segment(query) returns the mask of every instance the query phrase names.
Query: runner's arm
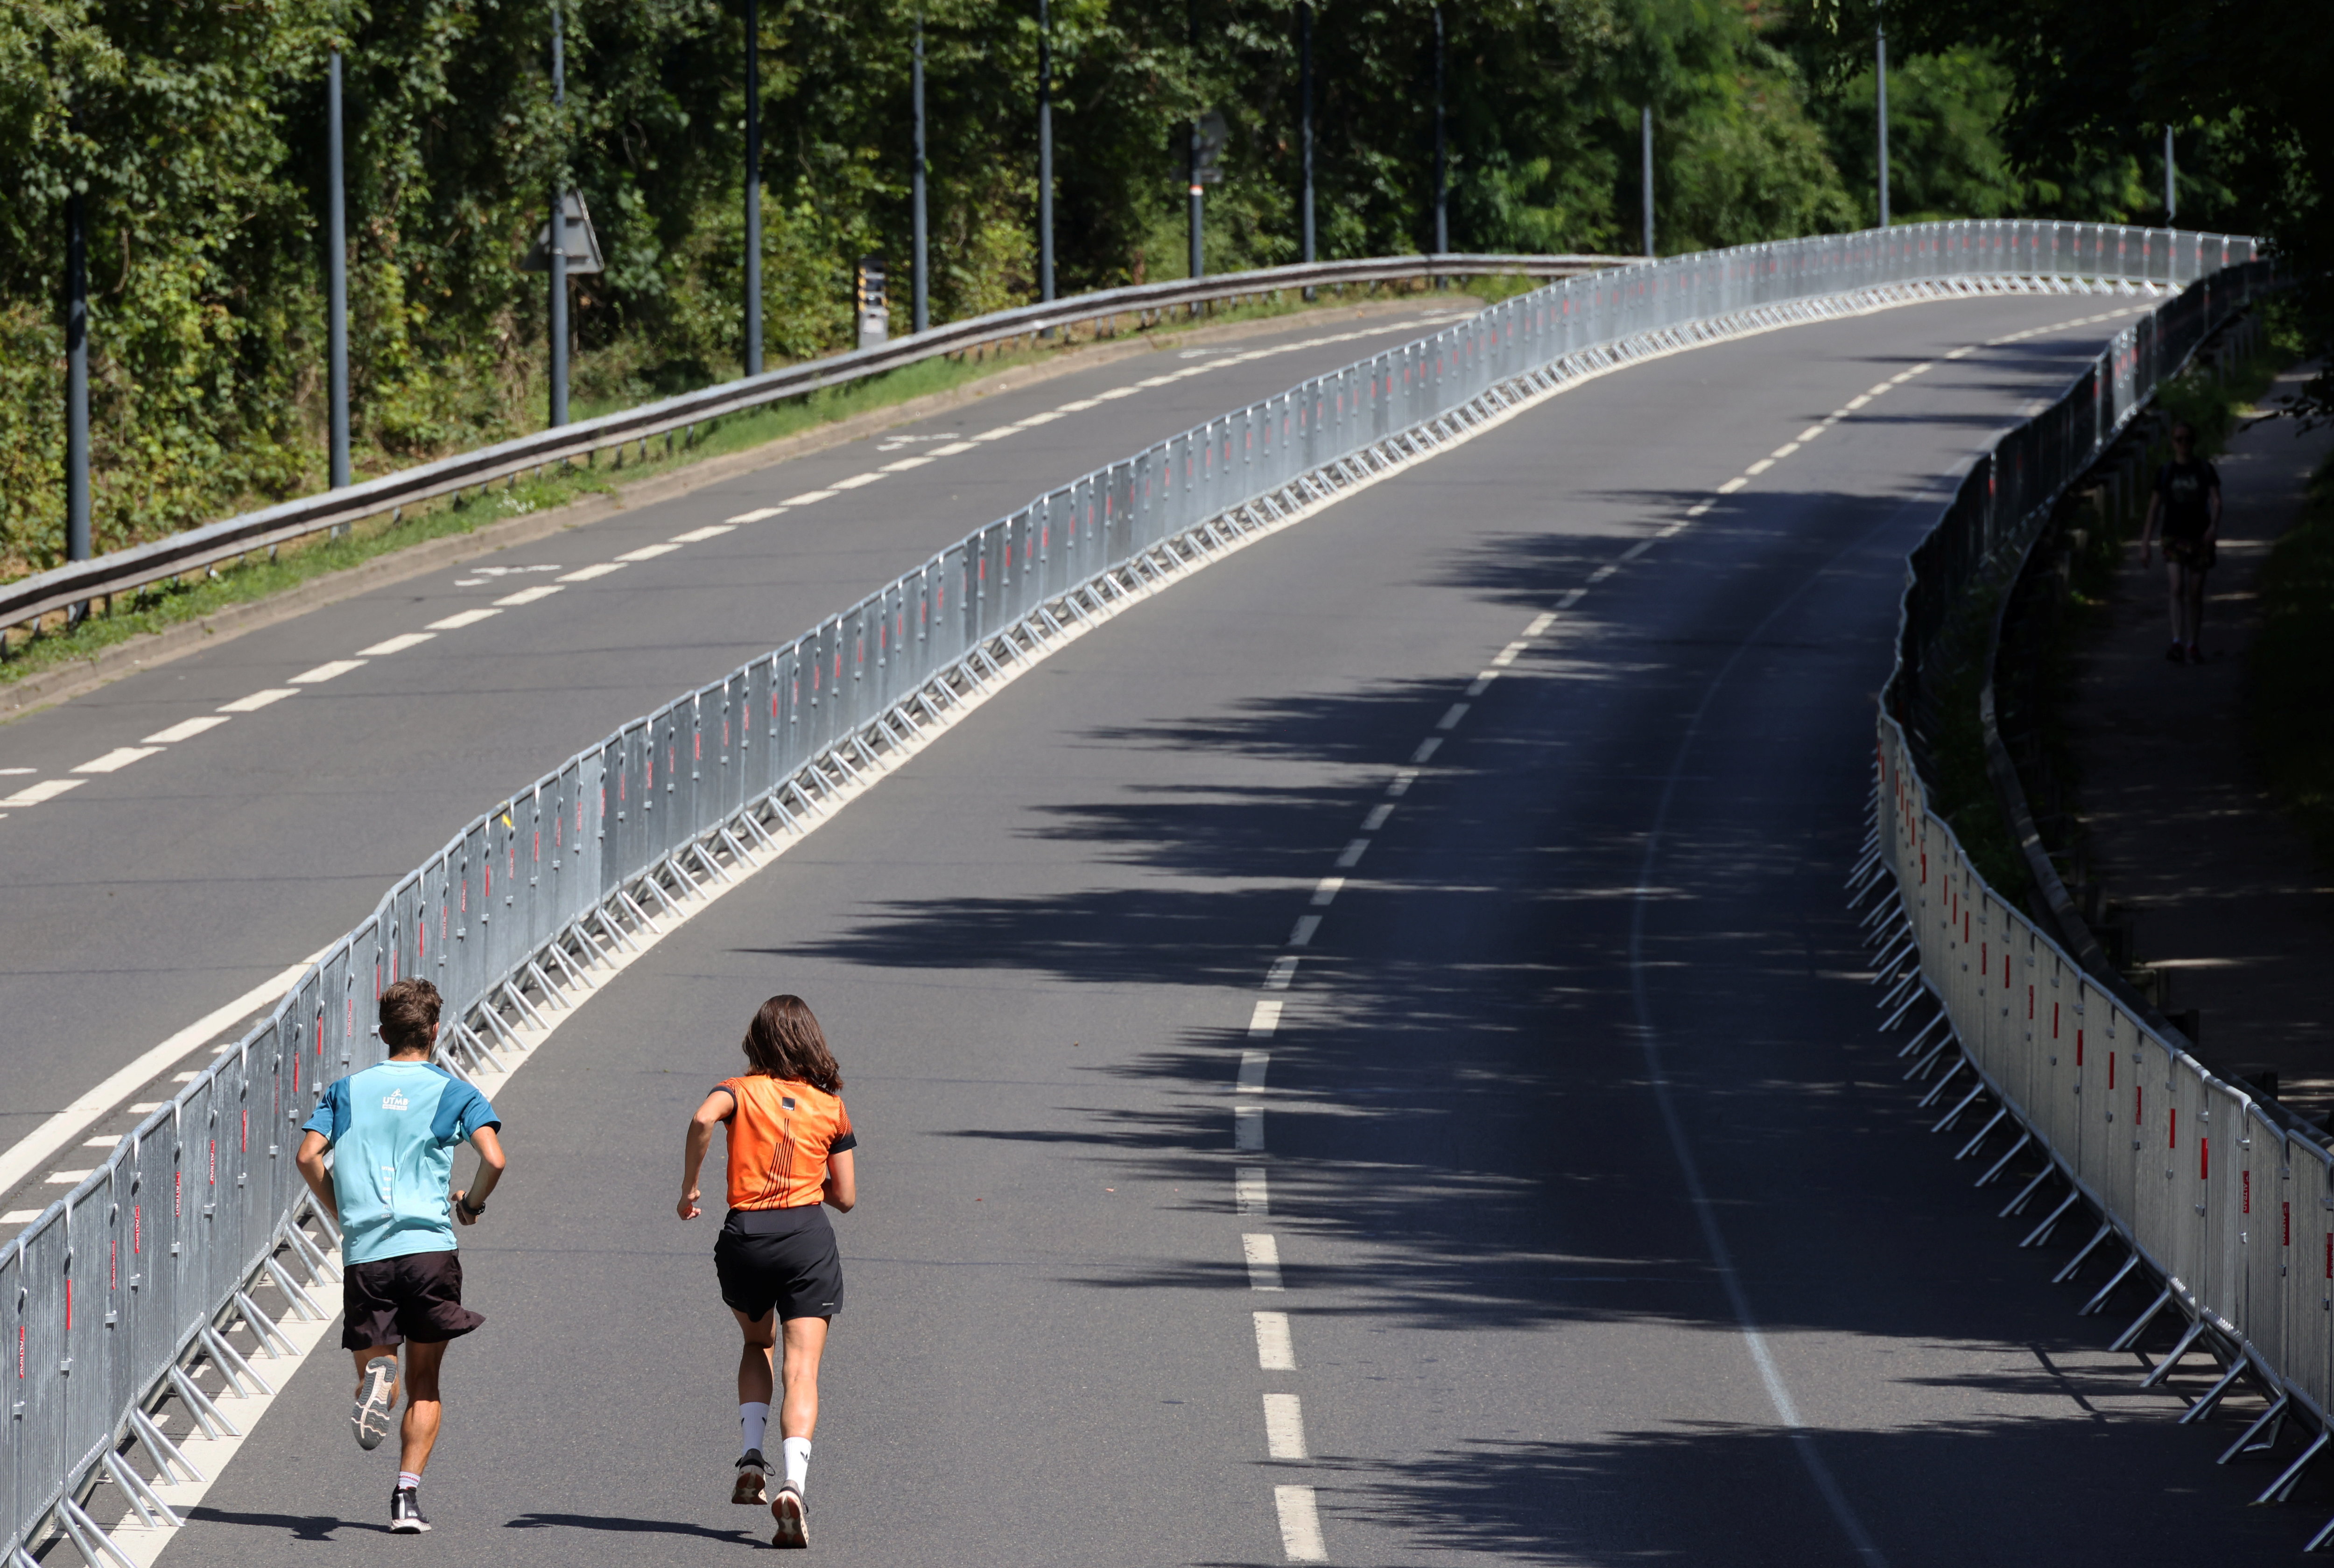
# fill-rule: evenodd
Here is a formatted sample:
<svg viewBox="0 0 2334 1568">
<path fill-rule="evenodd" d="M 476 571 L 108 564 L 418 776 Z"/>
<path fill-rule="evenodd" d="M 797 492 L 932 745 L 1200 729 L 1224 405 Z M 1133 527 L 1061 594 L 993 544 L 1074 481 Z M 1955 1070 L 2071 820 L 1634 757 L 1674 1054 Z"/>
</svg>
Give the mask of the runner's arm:
<svg viewBox="0 0 2334 1568">
<path fill-rule="evenodd" d="M 700 1196 L 699 1173 L 711 1140 L 713 1126 L 728 1121 L 735 1113 L 736 1101 L 728 1090 L 718 1088 L 709 1094 L 692 1117 L 686 1133 L 682 1194 L 675 1211 L 683 1221 L 700 1217 L 702 1211 L 697 1205 Z"/>
<path fill-rule="evenodd" d="M 331 1174 L 323 1158 L 331 1145 L 322 1133 L 307 1130 L 294 1159 L 299 1170 L 316 1197 L 324 1214 L 338 1227 L 337 1197 Z"/>
<path fill-rule="evenodd" d="M 455 1194 L 457 1218 L 466 1227 L 477 1221 L 469 1209 L 484 1209 L 488 1196 L 497 1183 L 506 1166 L 506 1160 L 500 1145 L 497 1130 L 491 1126 L 479 1126 L 470 1137 L 479 1157 L 479 1163 L 469 1188 Z"/>
<path fill-rule="evenodd" d="M 2139 541 L 2143 566 L 2148 564 L 2161 506 L 2161 492 L 2151 493 Z"/>
<path fill-rule="evenodd" d="M 855 1205 L 855 1150 L 846 1150 L 830 1154 L 824 1194 L 825 1201 L 841 1212 L 849 1212 Z"/>
<path fill-rule="evenodd" d="M 2207 540 L 2216 540 L 2223 507 L 2223 496 L 2221 488 L 2217 481 L 2208 490 L 2209 521 L 2206 535 Z"/>
</svg>

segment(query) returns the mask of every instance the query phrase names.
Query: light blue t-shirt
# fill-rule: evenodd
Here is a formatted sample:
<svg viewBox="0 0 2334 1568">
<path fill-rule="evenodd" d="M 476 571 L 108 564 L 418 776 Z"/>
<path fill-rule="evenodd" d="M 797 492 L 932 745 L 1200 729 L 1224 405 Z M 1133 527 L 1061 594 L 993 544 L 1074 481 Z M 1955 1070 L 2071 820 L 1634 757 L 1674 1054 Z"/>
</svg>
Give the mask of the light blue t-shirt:
<svg viewBox="0 0 2334 1568">
<path fill-rule="evenodd" d="M 456 1250 L 449 1189 L 454 1149 L 482 1127 L 500 1128 L 499 1117 L 478 1090 L 436 1065 L 423 1062 L 386 1062 L 332 1082 L 304 1129 L 322 1134 L 336 1152 L 333 1169 L 346 1264 L 353 1265 L 408 1255 Z"/>
</svg>

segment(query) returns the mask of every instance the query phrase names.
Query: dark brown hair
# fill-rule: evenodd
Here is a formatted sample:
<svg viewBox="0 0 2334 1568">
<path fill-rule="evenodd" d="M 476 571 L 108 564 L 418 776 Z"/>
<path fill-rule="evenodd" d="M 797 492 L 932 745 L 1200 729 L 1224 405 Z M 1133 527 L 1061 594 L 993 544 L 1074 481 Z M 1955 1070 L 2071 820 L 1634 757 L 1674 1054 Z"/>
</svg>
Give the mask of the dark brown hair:
<svg viewBox="0 0 2334 1568">
<path fill-rule="evenodd" d="M 797 996 L 781 995 L 766 1001 L 753 1018 L 741 1045 L 756 1070 L 775 1079 L 805 1082 L 831 1094 L 839 1092 L 844 1084 L 823 1032 L 808 1005 Z"/>
<path fill-rule="evenodd" d="M 429 1031 L 439 1023 L 442 996 L 433 984 L 425 979 L 407 978 L 391 983 L 380 996 L 378 1006 L 381 1036 L 391 1053 L 424 1049 L 429 1044 Z"/>
</svg>

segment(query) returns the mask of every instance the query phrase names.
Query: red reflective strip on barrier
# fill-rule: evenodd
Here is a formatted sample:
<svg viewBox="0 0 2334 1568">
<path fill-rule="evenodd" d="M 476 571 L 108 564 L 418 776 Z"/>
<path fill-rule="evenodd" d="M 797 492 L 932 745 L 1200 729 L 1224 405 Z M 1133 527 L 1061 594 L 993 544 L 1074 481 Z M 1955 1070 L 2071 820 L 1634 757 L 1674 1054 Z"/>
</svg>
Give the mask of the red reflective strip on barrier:
<svg viewBox="0 0 2334 1568">
<path fill-rule="evenodd" d="M 25 1375 L 25 1338 L 26 1331 L 24 1326 L 20 1324 L 19 1337 L 18 1375 L 21 1380 Z"/>
<path fill-rule="evenodd" d="M 2078 1027 L 2076 1033 L 2076 1065 L 2079 1068 L 2083 1065 L 2084 1056 L 2084 1030 Z"/>
<path fill-rule="evenodd" d="M 173 1218 L 181 1217 L 183 1213 L 183 1170 L 174 1170 L 173 1191 Z"/>
<path fill-rule="evenodd" d="M 64 1281 L 64 1331 L 70 1334 L 72 1323 L 73 1281 L 69 1275 Z"/>
<path fill-rule="evenodd" d="M 1928 862 L 1926 853 L 1924 850 L 1920 856 L 1921 876 L 1921 882 L 1924 887 L 1928 881 Z"/>
<path fill-rule="evenodd" d="M 2011 958 L 2010 954 L 2006 951 L 2004 964 L 2004 983 L 2005 988 L 2009 988 L 2011 983 Z"/>
<path fill-rule="evenodd" d="M 695 731 L 692 737 L 693 745 L 693 761 L 701 761 L 702 749 L 701 743 L 701 731 Z"/>
<path fill-rule="evenodd" d="M 2209 1136 L 2200 1138 L 2200 1162 L 2199 1174 L 2200 1179 L 2209 1179 Z"/>
<path fill-rule="evenodd" d="M 2030 983 L 2029 991 L 2029 1018 L 2030 1022 L 2036 1015 L 2036 987 Z"/>
<path fill-rule="evenodd" d="M 109 1291 L 119 1289 L 118 1252 L 118 1237 L 110 1241 L 109 1249 Z"/>
<path fill-rule="evenodd" d="M 2168 1135 L 2167 1149 L 2176 1149 L 2177 1108 L 2175 1106 L 2168 1109 Z"/>
<path fill-rule="evenodd" d="M 217 1178 L 216 1155 L 217 1151 L 217 1140 L 213 1138 L 207 1140 L 207 1184 L 213 1187 L 217 1187 Z"/>
<path fill-rule="evenodd" d="M 246 1107 L 242 1112 L 241 1140 L 240 1148 L 242 1152 L 247 1152 L 249 1146 L 249 1111 Z"/>
<path fill-rule="evenodd" d="M 2135 1125 L 2144 1125 L 2144 1085 L 2135 1084 Z"/>
<path fill-rule="evenodd" d="M 1981 942 L 1981 959 L 1980 971 L 1982 975 L 1990 972 L 1989 943 Z"/>
<path fill-rule="evenodd" d="M 2290 1200 L 2282 1200 L 2281 1204 L 2281 1245 L 2290 1247 L 2291 1244 L 2291 1206 Z"/>
</svg>

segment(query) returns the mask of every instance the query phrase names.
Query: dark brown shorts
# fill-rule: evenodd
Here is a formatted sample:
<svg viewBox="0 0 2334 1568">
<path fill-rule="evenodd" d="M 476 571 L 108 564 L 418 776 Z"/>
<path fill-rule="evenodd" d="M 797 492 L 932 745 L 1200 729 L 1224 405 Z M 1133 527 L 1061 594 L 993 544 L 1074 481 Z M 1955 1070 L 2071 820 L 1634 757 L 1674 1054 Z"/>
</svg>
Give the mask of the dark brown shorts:
<svg viewBox="0 0 2334 1568">
<path fill-rule="evenodd" d="M 2214 543 L 2203 537 L 2177 537 L 2167 535 L 2163 543 L 2167 561 L 2193 571 L 2208 571 L 2215 565 L 2216 551 Z"/>
<path fill-rule="evenodd" d="M 457 1251 L 416 1253 L 348 1265 L 345 1270 L 343 1348 L 352 1351 L 411 1342 L 425 1343 L 442 1342 L 468 1333 L 485 1323 L 483 1315 L 465 1308 L 461 1303 L 462 1269 Z"/>
</svg>

